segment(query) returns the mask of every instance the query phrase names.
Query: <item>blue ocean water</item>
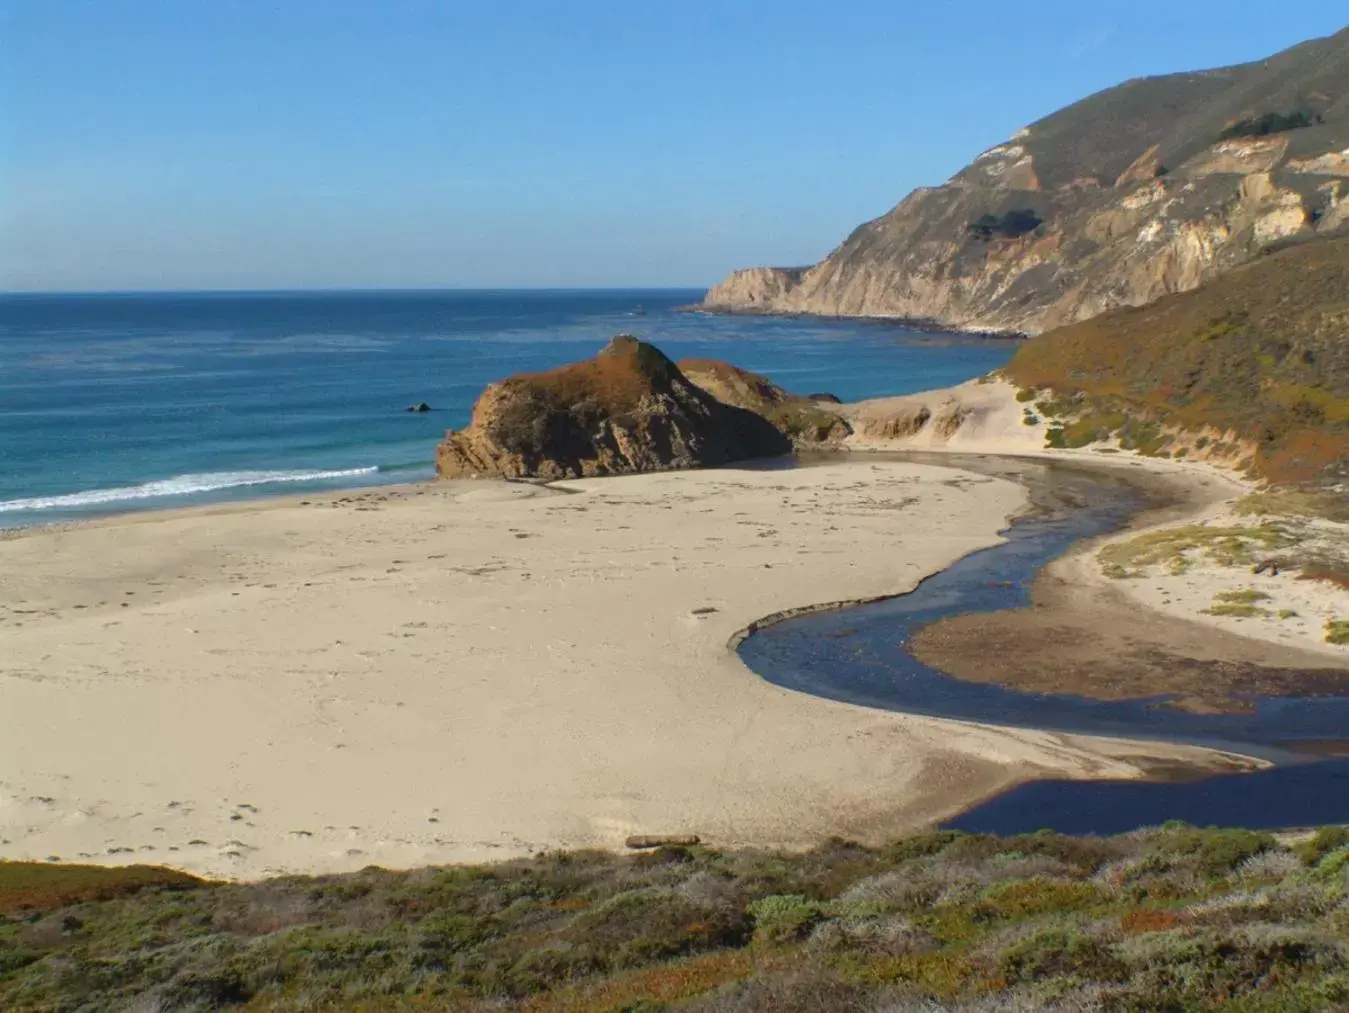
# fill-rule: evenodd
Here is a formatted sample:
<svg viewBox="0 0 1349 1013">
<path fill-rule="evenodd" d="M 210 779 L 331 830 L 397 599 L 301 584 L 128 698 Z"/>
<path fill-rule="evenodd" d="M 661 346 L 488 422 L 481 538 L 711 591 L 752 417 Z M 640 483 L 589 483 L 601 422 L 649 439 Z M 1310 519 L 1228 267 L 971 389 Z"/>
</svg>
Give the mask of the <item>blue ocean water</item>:
<svg viewBox="0 0 1349 1013">
<path fill-rule="evenodd" d="M 718 357 L 768 376 L 791 391 L 833 393 L 846 400 L 921 390 L 963 381 L 1002 365 L 1014 350 L 1012 342 L 927 334 L 880 322 L 721 316 L 676 311 L 702 298 L 702 291 L 587 291 L 243 293 L 0 296 L 0 526 L 62 521 L 93 514 L 424 478 L 433 474 L 433 449 L 447 428 L 463 426 L 483 385 L 514 372 L 544 369 L 590 356 L 615 333 L 629 332 L 656 343 L 672 357 Z M 436 410 L 408 415 L 403 408 L 423 400 Z"/>
</svg>

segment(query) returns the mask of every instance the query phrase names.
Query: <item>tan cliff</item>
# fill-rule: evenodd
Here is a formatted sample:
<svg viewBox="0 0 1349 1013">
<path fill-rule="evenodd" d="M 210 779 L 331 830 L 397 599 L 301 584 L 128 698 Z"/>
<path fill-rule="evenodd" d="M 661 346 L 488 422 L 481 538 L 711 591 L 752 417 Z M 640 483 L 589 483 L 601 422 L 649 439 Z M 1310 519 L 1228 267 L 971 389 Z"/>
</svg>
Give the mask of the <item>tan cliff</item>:
<svg viewBox="0 0 1349 1013">
<path fill-rule="evenodd" d="M 987 151 L 941 187 L 917 189 L 889 213 L 861 226 L 821 262 L 808 268 L 752 268 L 734 273 L 706 294 L 704 308 L 729 311 L 902 317 L 970 330 L 1037 332 L 1192 288 L 1277 246 L 1349 228 L 1349 28 L 1330 38 L 1303 44 L 1256 64 L 1128 82 L 1055 113 Z"/>
</svg>

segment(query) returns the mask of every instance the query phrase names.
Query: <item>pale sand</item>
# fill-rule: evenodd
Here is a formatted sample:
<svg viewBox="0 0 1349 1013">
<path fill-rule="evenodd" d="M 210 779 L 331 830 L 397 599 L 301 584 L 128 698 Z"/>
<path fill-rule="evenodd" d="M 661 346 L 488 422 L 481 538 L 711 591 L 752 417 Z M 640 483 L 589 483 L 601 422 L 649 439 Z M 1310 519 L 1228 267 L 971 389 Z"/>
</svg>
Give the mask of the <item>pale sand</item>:
<svg viewBox="0 0 1349 1013">
<path fill-rule="evenodd" d="M 946 468 L 862 460 L 794 471 L 709 471 L 569 483 L 568 492 L 497 482 L 432 485 L 129 517 L 0 540 L 0 858 L 162 863 L 229 878 L 501 858 L 553 847 L 620 846 L 626 834 L 697 833 L 716 845 L 807 846 L 834 834 L 873 841 L 920 827 L 1028 776 L 1137 776 L 1143 756 L 1204 764 L 1221 758 L 1199 750 L 967 725 L 848 706 L 782 690 L 759 680 L 727 648 L 728 639 L 753 620 L 786 608 L 900 592 L 969 551 L 988 544 L 1025 501 L 1019 485 Z"/>
<path fill-rule="evenodd" d="M 1186 515 L 1096 542 L 1051 564 L 1050 571 L 1068 580 L 1108 584 L 1139 604 L 1241 636 L 1309 651 L 1349 665 L 1349 646 L 1326 643 L 1326 621 L 1349 618 L 1349 592 L 1329 582 L 1299 580 L 1295 570 L 1253 575 L 1248 568 L 1221 567 L 1195 555 L 1189 569 L 1177 575 L 1160 566 L 1150 567 L 1141 578 L 1108 581 L 1095 557 L 1102 545 L 1135 537 L 1140 533 L 1186 524 L 1202 524 L 1222 527 L 1259 524 L 1261 518 L 1240 514 L 1234 506 L 1244 496 L 1257 490 L 1257 485 L 1236 471 L 1207 461 L 1149 458 L 1120 450 L 1116 444 L 1075 449 L 1046 449 L 1044 420 L 1026 426 L 1023 415 L 1031 405 L 1016 401 L 1017 387 L 1001 379 L 983 379 L 944 389 L 838 406 L 858 431 L 845 442 L 848 450 L 908 450 L 1040 457 L 1166 475 L 1185 484 L 1195 505 Z M 933 420 L 912 436 L 900 439 L 871 438 L 862 432 L 867 423 L 910 412 L 919 405 L 928 407 Z M 1349 526 L 1319 519 L 1286 521 L 1338 556 L 1349 556 Z M 1270 596 L 1256 604 L 1270 615 L 1239 618 L 1207 614 L 1218 594 L 1250 589 Z M 952 434 L 942 433 L 937 420 L 957 407 L 966 417 Z"/>
</svg>

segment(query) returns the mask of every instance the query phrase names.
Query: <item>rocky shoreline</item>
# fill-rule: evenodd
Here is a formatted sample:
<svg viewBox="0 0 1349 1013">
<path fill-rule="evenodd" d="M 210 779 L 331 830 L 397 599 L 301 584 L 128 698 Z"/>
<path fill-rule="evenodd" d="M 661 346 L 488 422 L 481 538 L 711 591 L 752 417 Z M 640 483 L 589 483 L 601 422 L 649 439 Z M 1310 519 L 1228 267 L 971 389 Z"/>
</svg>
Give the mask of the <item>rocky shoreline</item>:
<svg viewBox="0 0 1349 1013">
<path fill-rule="evenodd" d="M 676 308 L 677 312 L 729 316 L 765 317 L 788 319 L 842 320 L 868 322 L 918 332 L 976 339 L 1003 340 L 1027 340 L 1033 335 L 1025 331 L 1014 329 L 986 329 L 959 326 L 935 318 L 873 313 L 836 313 L 765 308 L 748 305 L 728 305 L 693 304 Z"/>
</svg>

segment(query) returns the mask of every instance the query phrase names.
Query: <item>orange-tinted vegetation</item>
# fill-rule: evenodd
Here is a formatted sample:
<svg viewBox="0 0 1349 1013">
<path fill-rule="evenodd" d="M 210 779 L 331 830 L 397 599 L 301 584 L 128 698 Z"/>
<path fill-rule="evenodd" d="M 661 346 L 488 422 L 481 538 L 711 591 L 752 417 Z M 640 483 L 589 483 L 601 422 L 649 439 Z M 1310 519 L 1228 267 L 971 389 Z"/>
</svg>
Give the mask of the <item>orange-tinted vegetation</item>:
<svg viewBox="0 0 1349 1013">
<path fill-rule="evenodd" d="M 1285 484 L 1349 478 L 1349 236 L 1293 246 L 1223 276 L 1194 291 L 1164 298 L 1147 306 L 1116 311 L 1046 333 L 1026 343 L 1005 371 L 1022 388 L 1052 392 L 1046 402 L 1066 419 L 1050 432 L 1061 445 L 1083 445 L 1113 434 L 1127 440 L 1131 423 L 1142 452 L 1168 454 L 1183 447 L 1187 456 L 1231 456 L 1234 444 L 1243 450 L 1255 475 Z"/>
<path fill-rule="evenodd" d="M 185 873 L 159 867 L 133 866 L 116 868 L 82 865 L 21 863 L 0 861 L 0 915 L 41 912 L 91 901 L 102 901 L 129 895 L 148 888 L 190 889 L 203 886 L 203 881 Z"/>
</svg>

